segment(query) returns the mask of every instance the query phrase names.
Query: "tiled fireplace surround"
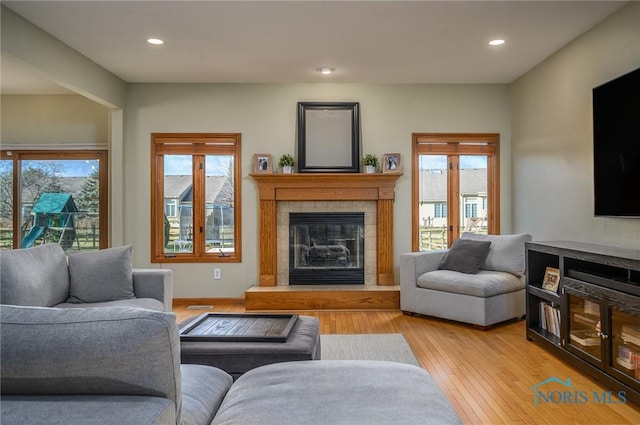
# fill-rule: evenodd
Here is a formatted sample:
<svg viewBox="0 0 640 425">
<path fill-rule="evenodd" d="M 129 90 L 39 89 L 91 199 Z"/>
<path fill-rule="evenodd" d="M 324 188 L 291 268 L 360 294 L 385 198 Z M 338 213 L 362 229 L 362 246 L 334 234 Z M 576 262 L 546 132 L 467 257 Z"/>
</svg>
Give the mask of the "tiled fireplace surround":
<svg viewBox="0 0 640 425">
<path fill-rule="evenodd" d="M 289 284 L 289 259 L 287 254 L 289 250 L 289 212 L 364 212 L 365 230 L 365 250 L 364 263 L 365 285 L 376 285 L 376 202 L 372 201 L 282 201 L 277 203 L 277 217 L 276 221 L 277 229 L 277 278 L 277 285 L 284 286 Z"/>
<path fill-rule="evenodd" d="M 289 212 L 365 212 L 365 286 L 394 285 L 393 242 L 393 204 L 395 183 L 401 174 L 358 174 L 301 173 L 297 174 L 252 174 L 258 185 L 259 195 L 259 252 L 260 256 L 259 269 L 259 286 L 288 286 Z"/>
</svg>

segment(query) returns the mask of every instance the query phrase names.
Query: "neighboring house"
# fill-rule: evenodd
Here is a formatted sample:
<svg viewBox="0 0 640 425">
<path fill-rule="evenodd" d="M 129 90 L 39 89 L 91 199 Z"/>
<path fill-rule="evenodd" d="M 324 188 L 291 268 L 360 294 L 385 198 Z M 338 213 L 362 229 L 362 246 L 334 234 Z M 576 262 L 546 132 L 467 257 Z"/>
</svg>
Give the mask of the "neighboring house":
<svg viewBox="0 0 640 425">
<path fill-rule="evenodd" d="M 208 176 L 205 181 L 206 235 L 206 240 L 218 242 L 223 239 L 228 239 L 234 224 L 232 185 L 231 181 L 225 176 Z M 193 224 L 193 196 L 192 175 L 167 175 L 164 179 L 164 212 L 171 226 L 172 233 L 178 239 L 184 241 L 192 240 Z"/>
<path fill-rule="evenodd" d="M 447 169 L 427 169 L 420 172 L 420 226 L 425 227 L 445 227 L 447 223 L 448 208 L 447 201 Z M 460 185 L 461 207 L 460 216 L 465 226 L 476 225 L 482 225 L 487 213 L 487 169 L 482 168 L 478 169 L 460 169 Z"/>
</svg>

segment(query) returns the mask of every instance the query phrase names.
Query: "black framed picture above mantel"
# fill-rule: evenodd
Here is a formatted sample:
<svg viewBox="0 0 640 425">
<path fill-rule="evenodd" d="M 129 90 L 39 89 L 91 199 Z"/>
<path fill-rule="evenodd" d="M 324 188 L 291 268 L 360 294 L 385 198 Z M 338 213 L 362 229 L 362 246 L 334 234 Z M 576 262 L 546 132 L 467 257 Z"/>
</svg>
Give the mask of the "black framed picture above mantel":
<svg viewBox="0 0 640 425">
<path fill-rule="evenodd" d="M 297 110 L 297 134 L 298 172 L 317 173 L 360 173 L 360 152 L 361 148 L 360 131 L 360 107 L 358 102 L 299 102 Z"/>
</svg>

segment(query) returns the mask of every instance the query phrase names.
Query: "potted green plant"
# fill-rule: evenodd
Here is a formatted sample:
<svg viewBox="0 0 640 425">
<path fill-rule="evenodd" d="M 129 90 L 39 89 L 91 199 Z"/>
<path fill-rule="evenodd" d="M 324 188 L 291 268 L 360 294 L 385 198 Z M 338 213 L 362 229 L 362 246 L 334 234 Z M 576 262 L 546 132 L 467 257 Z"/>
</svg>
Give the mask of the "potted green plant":
<svg viewBox="0 0 640 425">
<path fill-rule="evenodd" d="M 290 154 L 284 154 L 280 157 L 279 161 L 279 165 L 282 169 L 284 174 L 285 173 L 292 173 L 293 171 L 293 167 L 295 163 L 294 157 Z"/>
<path fill-rule="evenodd" d="M 379 163 L 379 161 L 378 157 L 374 154 L 366 154 L 363 158 L 363 165 L 364 163 L 366 173 L 375 173 L 377 167 Z"/>
</svg>

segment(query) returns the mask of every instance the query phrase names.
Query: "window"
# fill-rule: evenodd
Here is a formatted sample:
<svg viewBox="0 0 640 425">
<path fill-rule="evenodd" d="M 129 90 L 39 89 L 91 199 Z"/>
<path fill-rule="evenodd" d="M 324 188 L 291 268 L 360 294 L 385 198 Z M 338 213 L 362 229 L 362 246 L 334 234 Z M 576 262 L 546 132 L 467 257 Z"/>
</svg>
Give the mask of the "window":
<svg viewBox="0 0 640 425">
<path fill-rule="evenodd" d="M 441 203 L 436 203 L 434 206 L 434 217 L 437 218 L 446 218 L 447 216 L 447 204 Z"/>
<path fill-rule="evenodd" d="M 18 151 L 0 151 L 0 249 L 26 248 L 45 243 L 58 243 L 66 250 L 70 249 L 81 251 L 102 249 L 108 247 L 108 196 L 107 151 Z"/>
<path fill-rule="evenodd" d="M 477 217 L 477 204 L 475 203 L 475 199 L 467 199 L 469 198 L 465 199 L 465 218 L 468 218 Z"/>
<path fill-rule="evenodd" d="M 442 249 L 450 245 L 464 231 L 495 234 L 499 234 L 499 134 L 435 134 L 417 133 L 412 136 L 413 173 L 412 178 L 412 251 Z"/>
<path fill-rule="evenodd" d="M 153 133 L 152 137 L 152 203 L 151 262 L 241 262 L 240 198 L 240 134 L 201 134 L 187 133 L 169 134 Z"/>
<path fill-rule="evenodd" d="M 165 198 L 165 215 L 169 218 L 175 218 L 177 209 L 176 206 L 176 199 L 169 198 L 169 199 Z"/>
</svg>

